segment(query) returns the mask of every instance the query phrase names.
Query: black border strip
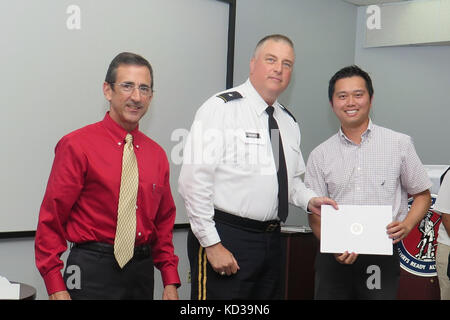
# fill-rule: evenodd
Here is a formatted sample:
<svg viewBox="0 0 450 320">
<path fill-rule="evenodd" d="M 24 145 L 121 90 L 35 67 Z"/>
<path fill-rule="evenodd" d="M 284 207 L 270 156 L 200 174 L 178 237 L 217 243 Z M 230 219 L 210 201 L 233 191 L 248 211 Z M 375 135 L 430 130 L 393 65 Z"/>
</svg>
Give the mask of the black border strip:
<svg viewBox="0 0 450 320">
<path fill-rule="evenodd" d="M 5 239 L 24 238 L 34 238 L 36 233 L 36 231 L 16 231 L 12 232 L 0 232 L 0 239 Z"/>
<path fill-rule="evenodd" d="M 229 89 L 233 87 L 234 67 L 234 61 L 235 39 L 236 13 L 236 0 L 216 0 L 218 1 L 225 2 L 229 4 L 228 32 L 227 56 L 227 62 L 226 85 L 226 89 Z"/>
<path fill-rule="evenodd" d="M 234 60 L 235 38 L 236 12 L 236 0 L 218 0 L 216 1 L 224 2 L 229 4 L 228 32 L 227 57 L 226 86 L 226 89 L 229 89 L 233 87 L 234 67 Z M 36 231 L 17 231 L 13 232 L 0 232 L 0 239 L 27 238 L 34 238 Z M 178 223 L 174 225 L 174 230 L 181 229 L 187 229 L 190 227 L 189 223 Z"/>
<path fill-rule="evenodd" d="M 174 225 L 174 230 L 184 229 L 188 229 L 190 228 L 190 224 L 188 223 L 179 223 Z"/>
</svg>

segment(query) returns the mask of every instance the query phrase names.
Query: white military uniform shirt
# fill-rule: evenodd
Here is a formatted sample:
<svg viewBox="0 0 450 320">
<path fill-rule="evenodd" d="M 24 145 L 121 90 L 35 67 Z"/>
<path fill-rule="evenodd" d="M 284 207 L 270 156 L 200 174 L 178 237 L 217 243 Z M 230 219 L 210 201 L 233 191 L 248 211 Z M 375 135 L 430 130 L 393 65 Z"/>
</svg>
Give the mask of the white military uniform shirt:
<svg viewBox="0 0 450 320">
<path fill-rule="evenodd" d="M 183 152 L 183 164 L 179 179 L 179 191 L 184 200 L 192 230 L 203 248 L 221 242 L 213 220 L 214 208 L 239 216 L 261 221 L 265 221 L 277 219 L 278 198 L 278 183 L 275 163 L 269 136 L 268 115 L 265 111 L 268 105 L 256 91 L 248 79 L 244 84 L 226 91 L 222 98 L 214 96 L 207 100 L 197 112 Z M 316 195 L 313 191 L 306 188 L 301 178 L 305 170 L 305 164 L 300 149 L 300 132 L 297 122 L 277 101 L 273 104 L 274 116 L 277 121 L 282 139 L 288 175 L 289 202 L 306 210 L 309 200 Z M 228 103 L 227 92 L 237 92 L 240 94 L 230 94 Z"/>
</svg>

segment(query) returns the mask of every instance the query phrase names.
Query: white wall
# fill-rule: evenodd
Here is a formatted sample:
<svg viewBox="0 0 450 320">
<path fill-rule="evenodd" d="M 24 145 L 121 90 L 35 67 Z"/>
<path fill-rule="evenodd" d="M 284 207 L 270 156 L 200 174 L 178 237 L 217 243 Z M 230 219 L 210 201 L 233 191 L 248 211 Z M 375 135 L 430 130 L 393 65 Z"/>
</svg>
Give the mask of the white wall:
<svg viewBox="0 0 450 320">
<path fill-rule="evenodd" d="M 103 95 L 102 86 L 109 62 L 120 52 L 129 51 L 141 54 L 150 61 L 154 70 L 154 93 L 149 111 L 140 122 L 140 130 L 151 137 L 165 149 L 171 166 L 171 184 L 176 183 L 180 168 L 181 157 L 171 151 L 183 143 L 179 137 L 172 139 L 171 132 L 183 133 L 190 127 L 196 108 L 206 97 L 199 87 L 209 91 L 224 90 L 226 83 L 226 62 L 228 23 L 228 3 L 212 0 L 94 0 L 77 0 L 75 4 L 79 7 L 80 29 L 69 29 L 66 24 L 72 20 L 66 10 L 74 3 L 69 0 L 10 1 L 0 1 L 0 59 L 3 63 L 0 84 L 2 95 L 2 113 L 4 121 L 0 127 L 0 148 L 7 151 L 0 159 L 0 181 L 9 181 L 0 185 L 0 232 L 30 231 L 35 230 L 39 211 L 54 155 L 54 147 L 62 136 L 85 125 L 102 120 L 109 106 Z M 186 210 L 180 210 L 176 222 L 187 223 Z M 174 193 L 174 201 L 181 208 L 183 203 L 179 195 Z"/>
<path fill-rule="evenodd" d="M 424 164 L 450 164 L 450 150 L 447 139 L 450 135 L 450 100 L 449 96 L 450 82 L 450 46 L 413 46 L 370 48 L 363 48 L 366 23 L 365 7 L 359 7 L 358 11 L 357 30 L 355 53 L 355 63 L 370 73 L 373 83 L 375 93 L 372 114 L 372 120 L 378 124 L 410 135 L 413 139 L 419 156 Z M 384 18 L 381 14 L 381 25 Z"/>
</svg>

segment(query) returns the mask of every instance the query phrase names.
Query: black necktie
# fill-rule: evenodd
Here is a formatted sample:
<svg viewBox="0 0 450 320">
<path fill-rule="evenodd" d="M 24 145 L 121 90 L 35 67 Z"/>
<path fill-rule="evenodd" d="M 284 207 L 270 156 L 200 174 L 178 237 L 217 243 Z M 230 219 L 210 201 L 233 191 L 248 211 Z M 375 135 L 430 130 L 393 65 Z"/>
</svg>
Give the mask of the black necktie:
<svg viewBox="0 0 450 320">
<path fill-rule="evenodd" d="M 278 216 L 281 221 L 285 222 L 288 215 L 288 184 L 286 163 L 285 159 L 283 146 L 281 136 L 279 132 L 279 128 L 277 122 L 273 116 L 274 111 L 274 107 L 269 106 L 265 109 L 269 116 L 268 120 L 269 128 L 269 135 L 272 141 L 272 133 L 277 133 L 278 137 L 278 147 L 276 149 L 276 142 L 272 144 L 272 148 L 275 160 L 275 163 L 278 163 L 277 169 L 278 185 Z M 276 151 L 278 149 L 278 159 L 280 161 L 277 161 Z"/>
</svg>

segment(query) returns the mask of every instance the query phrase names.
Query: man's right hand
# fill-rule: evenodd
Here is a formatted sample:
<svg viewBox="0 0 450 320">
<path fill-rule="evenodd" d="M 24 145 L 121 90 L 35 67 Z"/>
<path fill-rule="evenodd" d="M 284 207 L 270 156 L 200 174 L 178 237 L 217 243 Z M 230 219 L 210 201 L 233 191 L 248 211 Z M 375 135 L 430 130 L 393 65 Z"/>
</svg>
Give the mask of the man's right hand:
<svg viewBox="0 0 450 320">
<path fill-rule="evenodd" d="M 225 274 L 229 276 L 236 273 L 240 269 L 238 264 L 236 260 L 230 251 L 225 248 L 220 242 L 211 246 L 205 248 L 207 258 L 214 271 L 221 275 L 225 275 Z"/>
<path fill-rule="evenodd" d="M 333 199 L 326 197 L 312 197 L 308 203 L 307 209 L 311 212 L 319 216 L 321 215 L 321 206 L 324 205 L 329 205 L 333 206 L 334 209 L 338 210 L 339 208 L 337 203 Z"/>
<path fill-rule="evenodd" d="M 58 291 L 60 292 L 56 292 L 49 296 L 49 300 L 71 300 L 71 298 L 68 292 L 69 291 Z"/>
</svg>

